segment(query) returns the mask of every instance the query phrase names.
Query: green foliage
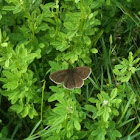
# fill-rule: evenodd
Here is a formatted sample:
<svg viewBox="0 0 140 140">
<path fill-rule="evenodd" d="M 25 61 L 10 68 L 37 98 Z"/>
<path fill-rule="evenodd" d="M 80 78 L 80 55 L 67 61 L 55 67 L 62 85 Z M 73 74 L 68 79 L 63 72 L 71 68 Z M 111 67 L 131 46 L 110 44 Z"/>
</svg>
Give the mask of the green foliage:
<svg viewBox="0 0 140 140">
<path fill-rule="evenodd" d="M 117 80 L 123 82 L 128 82 L 131 77 L 131 75 L 135 73 L 137 66 L 136 67 L 133 65 L 138 65 L 138 63 L 140 60 L 140 58 L 138 58 L 134 60 L 134 58 L 132 52 L 129 52 L 128 60 L 123 58 L 123 60 L 119 63 L 121 64 L 115 65 L 115 66 L 113 71 L 116 76 L 117 74 Z"/>
<path fill-rule="evenodd" d="M 124 1 L 116 0 L 51 0 L 47 1 L 43 0 L 2 0 L 0 3 L 0 92 L 0 139 L 16 139 L 33 140 L 37 139 L 46 140 L 101 140 L 134 139 L 138 140 L 140 134 L 138 130 L 140 126 L 139 120 L 140 90 L 140 50 L 138 42 L 139 36 L 139 4 L 138 0 L 131 1 L 131 0 Z M 81 89 L 67 90 L 61 84 L 57 85 L 53 84 L 49 78 L 49 74 L 59 70 L 71 68 L 78 66 L 88 66 L 92 69 L 92 73 L 88 79 L 84 81 L 84 85 Z"/>
<path fill-rule="evenodd" d="M 52 91 L 53 91 L 57 92 L 51 96 L 50 97 L 48 100 L 50 102 L 54 102 L 52 101 L 58 100 L 59 102 L 60 103 L 56 103 L 54 108 L 53 109 L 49 111 L 49 115 L 50 114 L 48 118 L 46 118 L 47 120 L 47 125 L 51 125 L 52 128 L 55 128 L 55 133 L 57 134 L 53 136 L 56 137 L 58 135 L 63 136 L 65 140 L 71 137 L 75 131 L 80 131 L 81 129 L 80 121 L 81 122 L 86 117 L 79 104 L 74 100 L 69 97 L 65 97 L 64 95 L 66 90 L 65 90 L 61 88 L 51 87 Z M 48 112 L 47 112 L 45 116 L 47 116 Z M 67 92 L 68 94 L 70 93 L 68 92 Z M 50 137 L 46 138 L 49 139 L 49 138 Z M 52 139 L 52 136 L 51 137 Z"/>
<path fill-rule="evenodd" d="M 114 107 L 117 107 L 118 109 L 120 102 L 121 104 L 121 99 L 117 98 L 115 98 L 117 95 L 117 88 L 116 88 L 112 90 L 110 97 L 109 97 L 108 93 L 107 93 L 103 91 L 101 91 L 101 94 L 97 94 L 98 99 L 95 100 L 94 98 L 89 98 L 89 100 L 91 103 L 95 103 L 96 105 L 96 107 L 92 106 L 95 108 L 94 111 L 94 115 L 93 117 L 94 119 L 100 116 L 102 117 L 103 121 L 105 121 L 105 122 L 109 120 L 110 117 L 111 119 L 111 115 L 116 116 L 120 115 L 119 114 L 118 110 Z M 92 107 L 89 105 L 84 106 L 88 109 L 88 107 Z"/>
<path fill-rule="evenodd" d="M 101 92 L 100 94 L 97 94 L 97 99 L 93 98 L 94 97 L 89 98 L 89 101 L 96 105 L 85 105 L 85 109 L 93 113 L 92 118 L 94 120 L 98 119 L 97 120 L 91 127 L 89 123 L 87 126 L 88 128 L 91 132 L 88 139 L 102 139 L 104 140 L 106 136 L 110 138 L 111 139 L 116 139 L 116 137 L 121 137 L 121 133 L 116 129 L 115 122 L 112 121 L 113 117 L 120 115 L 118 109 L 119 111 L 120 104 L 122 100 L 120 98 L 116 98 L 117 94 L 117 88 L 115 88 L 111 91 L 110 96 L 106 92 L 102 91 Z M 112 132 L 109 132 L 110 131 Z"/>
<path fill-rule="evenodd" d="M 7 38 L 5 32 L 3 32 L 3 37 L 1 32 L 1 47 L 0 54 L 1 56 L 0 61 L 0 65 L 3 67 L 2 76 L 0 79 L 3 83 L 3 89 L 7 89 L 4 91 L 2 91 L 2 95 L 7 96 L 9 101 L 10 99 L 12 104 L 10 108 L 11 109 L 19 114 L 23 117 L 26 117 L 28 114 L 30 118 L 32 118 L 37 115 L 37 113 L 34 107 L 33 103 L 36 102 L 36 103 L 39 102 L 39 96 L 34 92 L 38 89 L 37 88 L 34 84 L 35 83 L 37 79 L 33 77 L 34 73 L 30 70 L 28 68 L 29 64 L 36 58 L 34 57 L 38 57 L 38 54 L 36 53 L 31 53 L 31 51 L 26 49 L 24 43 L 20 44 L 22 45 L 17 45 L 15 49 L 8 43 L 6 44 L 4 37 Z M 2 45 L 5 44 L 7 45 Z"/>
</svg>

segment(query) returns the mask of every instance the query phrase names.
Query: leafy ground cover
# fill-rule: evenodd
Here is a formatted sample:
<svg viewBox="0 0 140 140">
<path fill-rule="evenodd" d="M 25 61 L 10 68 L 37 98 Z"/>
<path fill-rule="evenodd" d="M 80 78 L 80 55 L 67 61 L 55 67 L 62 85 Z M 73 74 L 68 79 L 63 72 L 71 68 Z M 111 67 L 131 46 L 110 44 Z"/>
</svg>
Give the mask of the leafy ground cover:
<svg viewBox="0 0 140 140">
<path fill-rule="evenodd" d="M 140 48 L 139 44 L 140 34 L 140 21 L 139 17 L 140 13 L 140 0 L 49 0 L 0 0 L 0 91 L 0 140 L 39 140 L 37 139 L 45 140 L 139 140 L 140 138 L 140 63 Z M 92 69 L 92 73 L 85 83 L 83 87 L 79 89 L 67 90 L 61 85 L 56 85 L 49 79 L 49 75 L 54 72 L 62 69 L 66 69 L 79 66 L 87 66 Z"/>
</svg>

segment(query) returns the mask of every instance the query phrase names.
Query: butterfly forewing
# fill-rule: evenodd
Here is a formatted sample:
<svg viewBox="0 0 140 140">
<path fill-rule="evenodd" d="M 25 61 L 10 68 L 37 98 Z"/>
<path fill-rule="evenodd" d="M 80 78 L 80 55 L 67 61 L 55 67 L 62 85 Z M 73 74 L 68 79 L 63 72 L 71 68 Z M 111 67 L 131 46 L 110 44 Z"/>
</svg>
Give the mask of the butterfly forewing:
<svg viewBox="0 0 140 140">
<path fill-rule="evenodd" d="M 72 70 L 74 70 L 74 74 L 75 73 L 79 76 L 84 80 L 88 78 L 91 73 L 91 69 L 88 67 L 85 66 L 81 67 L 77 67 Z"/>
<path fill-rule="evenodd" d="M 58 71 L 50 75 L 50 79 L 57 84 L 63 83 L 68 74 L 69 70 L 62 70 Z"/>
</svg>

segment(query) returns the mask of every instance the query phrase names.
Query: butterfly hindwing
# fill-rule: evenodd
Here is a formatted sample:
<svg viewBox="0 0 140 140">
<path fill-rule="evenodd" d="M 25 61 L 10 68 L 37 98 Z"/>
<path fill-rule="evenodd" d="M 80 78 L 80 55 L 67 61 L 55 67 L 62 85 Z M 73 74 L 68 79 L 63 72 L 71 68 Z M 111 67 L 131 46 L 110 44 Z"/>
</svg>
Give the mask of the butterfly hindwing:
<svg viewBox="0 0 140 140">
<path fill-rule="evenodd" d="M 83 86 L 84 82 L 84 81 L 79 75 L 75 75 L 77 76 L 74 76 L 75 86 L 77 88 L 79 88 Z"/>
<path fill-rule="evenodd" d="M 67 76 L 64 81 L 64 83 L 63 83 L 65 88 L 70 89 L 76 88 L 75 87 L 75 82 L 73 77 L 74 76 L 70 74 L 68 75 Z"/>
<path fill-rule="evenodd" d="M 68 89 L 79 88 L 83 86 L 84 82 L 81 77 L 80 77 L 75 73 L 71 74 L 69 74 L 64 81 L 64 87 Z"/>
</svg>

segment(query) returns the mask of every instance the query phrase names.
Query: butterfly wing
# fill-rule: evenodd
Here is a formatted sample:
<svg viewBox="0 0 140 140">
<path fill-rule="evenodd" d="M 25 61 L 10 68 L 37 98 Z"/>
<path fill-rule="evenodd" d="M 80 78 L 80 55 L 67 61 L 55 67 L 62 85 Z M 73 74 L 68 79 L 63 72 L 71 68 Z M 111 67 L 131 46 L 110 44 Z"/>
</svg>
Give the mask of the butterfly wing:
<svg viewBox="0 0 140 140">
<path fill-rule="evenodd" d="M 63 83 L 64 87 L 68 89 L 79 88 L 83 86 L 84 82 L 84 80 L 88 78 L 88 77 L 91 73 L 91 69 L 89 67 L 83 66 L 85 67 L 77 67 L 71 70 L 61 70 L 54 73 L 50 75 L 50 79 L 57 84 Z"/>
<path fill-rule="evenodd" d="M 62 70 L 58 71 L 50 75 L 50 78 L 54 83 L 59 84 L 63 83 L 65 79 L 67 76 L 69 70 Z"/>
<path fill-rule="evenodd" d="M 76 88 L 75 87 L 75 82 L 73 78 L 73 75 L 69 74 L 68 74 L 64 81 L 64 83 L 63 83 L 65 88 L 70 89 Z"/>
<path fill-rule="evenodd" d="M 84 80 L 88 78 L 91 73 L 91 68 L 84 66 L 82 67 L 77 67 L 73 69 L 74 73 L 75 73 Z"/>
<path fill-rule="evenodd" d="M 75 75 L 74 78 L 75 83 L 75 87 L 78 88 L 82 87 L 84 85 L 84 81 L 79 75 Z"/>
<path fill-rule="evenodd" d="M 64 83 L 64 87 L 68 89 L 79 88 L 83 86 L 84 82 L 82 78 L 80 77 L 75 73 L 71 74 L 70 74 L 65 78 Z"/>
</svg>

